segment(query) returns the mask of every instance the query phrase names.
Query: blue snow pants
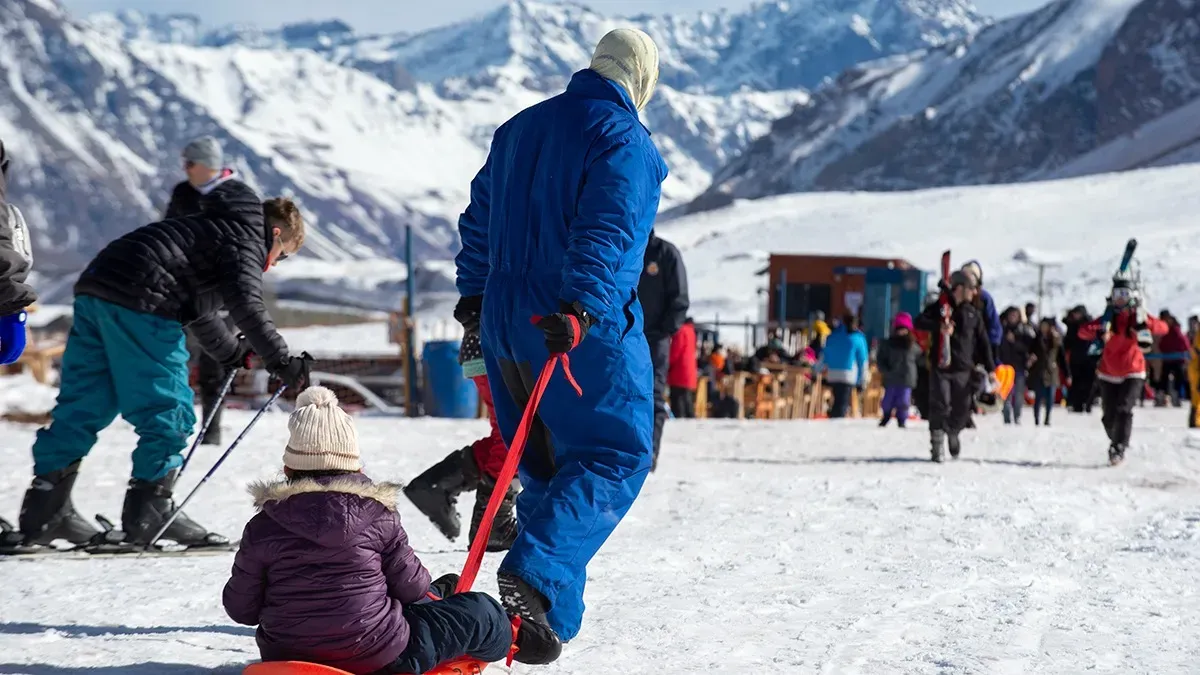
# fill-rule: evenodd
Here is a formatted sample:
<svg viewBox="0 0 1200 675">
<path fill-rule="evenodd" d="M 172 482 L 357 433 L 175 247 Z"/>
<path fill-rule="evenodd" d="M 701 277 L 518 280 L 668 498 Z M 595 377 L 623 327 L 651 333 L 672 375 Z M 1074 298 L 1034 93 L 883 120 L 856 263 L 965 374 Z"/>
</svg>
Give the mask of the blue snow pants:
<svg viewBox="0 0 1200 675">
<path fill-rule="evenodd" d="M 176 321 L 129 310 L 93 297 L 77 296 L 74 302 L 74 322 L 63 354 L 60 388 L 50 426 L 39 431 L 33 448 L 34 472 L 39 475 L 64 468 L 87 455 L 96 442 L 98 433 L 112 423 L 118 414 L 133 425 L 140 439 L 132 454 L 134 479 L 157 480 L 182 463 L 181 453 L 196 422 L 188 366 L 189 354 L 182 325 Z"/>
<path fill-rule="evenodd" d="M 550 604 L 549 624 L 565 642 L 578 634 L 582 622 L 586 566 L 632 506 L 650 470 L 653 451 L 653 367 L 635 293 L 631 288 L 625 303 L 592 327 L 581 344 L 569 353 L 570 368 L 583 393 L 577 394 L 559 367 L 547 387 L 518 471 L 522 487 L 516 506 L 519 534 L 499 569 L 514 574 L 543 594 Z M 484 295 L 482 341 L 497 421 L 506 444 L 511 445 L 534 384 L 549 356 L 542 331 L 531 323 L 531 317 L 558 311 L 554 290 L 562 273 L 551 275 L 551 281 L 507 276 L 492 272 Z"/>
</svg>

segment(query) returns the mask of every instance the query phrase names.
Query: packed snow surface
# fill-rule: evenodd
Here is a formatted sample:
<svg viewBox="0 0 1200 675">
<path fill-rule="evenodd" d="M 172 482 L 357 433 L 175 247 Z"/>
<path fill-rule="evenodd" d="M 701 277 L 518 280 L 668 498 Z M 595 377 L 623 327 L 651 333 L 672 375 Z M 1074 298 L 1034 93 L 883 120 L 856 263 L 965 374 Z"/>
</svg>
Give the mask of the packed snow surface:
<svg viewBox="0 0 1200 675">
<path fill-rule="evenodd" d="M 637 504 L 589 568 L 584 629 L 553 668 L 516 667 L 517 672 L 567 675 L 689 673 L 1192 673 L 1200 653 L 1200 489 L 1200 450 L 1189 446 L 1183 410 L 1139 409 L 1127 465 L 1109 469 L 1099 417 L 1057 414 L 1052 428 L 1004 428 L 993 415 L 964 435 L 964 460 L 943 465 L 930 464 L 924 427 L 878 429 L 872 421 L 808 422 L 669 421 L 659 471 L 650 477 Z M 219 604 L 233 555 L 184 559 L 0 560 L 0 674 L 235 675 L 257 655 L 252 629 L 234 625 Z M 487 431 L 485 421 L 358 418 L 366 470 L 377 479 L 403 481 Z M 268 413 L 189 507 L 189 514 L 211 528 L 236 537 L 252 512 L 244 484 L 277 474 L 286 437 L 286 417 Z M 119 515 L 135 435 L 120 421 L 104 433 L 85 465 L 75 496 L 80 512 Z M 0 424 L 0 512 L 13 519 L 26 486 L 33 427 Z M 466 541 L 448 542 L 403 499 L 399 513 L 422 560 L 435 575 L 461 568 Z M 189 490 L 218 453 L 204 448 L 181 488 Z M 477 588 L 496 593 L 494 574 L 500 555 L 488 554 Z M 250 413 L 234 410 L 224 418 L 230 432 L 248 421 Z M 465 523 L 472 499 L 459 502 Z"/>
</svg>

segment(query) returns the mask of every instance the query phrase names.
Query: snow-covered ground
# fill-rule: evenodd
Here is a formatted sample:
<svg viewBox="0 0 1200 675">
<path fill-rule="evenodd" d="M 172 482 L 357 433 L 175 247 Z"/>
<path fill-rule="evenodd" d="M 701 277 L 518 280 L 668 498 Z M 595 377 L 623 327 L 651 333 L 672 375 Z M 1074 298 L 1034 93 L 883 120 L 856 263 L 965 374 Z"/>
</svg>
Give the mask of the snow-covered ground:
<svg viewBox="0 0 1200 675">
<path fill-rule="evenodd" d="M 1046 269 L 1047 307 L 1059 316 L 1069 307 L 1083 302 L 1095 313 L 1100 313 L 1127 238 L 1136 237 L 1145 294 L 1153 311 L 1167 306 L 1178 314 L 1200 304 L 1200 280 L 1195 273 L 1200 237 L 1199 165 L 1187 165 L 1043 182 L 888 193 L 809 193 L 737 202 L 729 207 L 658 223 L 658 233 L 681 248 L 688 271 L 694 318 L 707 321 L 716 313 L 730 320 L 757 319 L 762 298 L 756 291 L 778 281 L 757 275 L 772 253 L 847 255 L 903 258 L 925 270 L 936 270 L 941 252 L 950 248 L 956 265 L 977 258 L 984 269 L 984 283 L 1001 306 L 1037 299 L 1037 268 L 1012 258 L 1023 250 L 1037 250 L 1042 256 L 1059 258 L 1063 265 Z"/>
<path fill-rule="evenodd" d="M 518 672 L 586 675 L 652 673 L 1194 673 L 1200 654 L 1200 449 L 1189 447 L 1182 410 L 1138 409 L 1133 446 L 1126 466 L 1108 469 L 1099 417 L 1058 414 L 1053 428 L 1004 428 L 994 415 L 965 435 L 964 460 L 939 466 L 927 462 L 927 435 L 921 427 L 879 430 L 871 421 L 803 422 L 675 421 L 668 423 L 660 470 L 648 481 L 640 500 L 590 568 L 585 628 L 553 668 L 518 667 Z M 252 630 L 229 622 L 219 604 L 232 556 L 184 559 L 0 560 L 0 674 L 234 675 L 257 656 Z M 377 479 L 404 480 L 486 431 L 483 421 L 358 419 L 367 471 Z M 236 536 L 252 512 L 244 483 L 277 473 L 286 433 L 285 416 L 270 413 L 201 493 L 189 514 L 214 529 Z M 86 461 L 75 498 L 82 513 L 119 514 L 135 434 L 118 421 Z M 14 518 L 26 485 L 33 428 L 0 424 L 0 512 Z M 461 567 L 466 541 L 448 542 L 410 506 L 401 504 L 401 516 L 422 559 L 436 575 Z M 218 452 L 206 448 L 182 487 L 189 490 Z M 495 593 L 496 555 L 488 555 L 478 588 Z M 248 421 L 248 413 L 233 410 L 225 417 L 230 429 Z M 465 523 L 470 498 L 460 503 Z"/>
</svg>

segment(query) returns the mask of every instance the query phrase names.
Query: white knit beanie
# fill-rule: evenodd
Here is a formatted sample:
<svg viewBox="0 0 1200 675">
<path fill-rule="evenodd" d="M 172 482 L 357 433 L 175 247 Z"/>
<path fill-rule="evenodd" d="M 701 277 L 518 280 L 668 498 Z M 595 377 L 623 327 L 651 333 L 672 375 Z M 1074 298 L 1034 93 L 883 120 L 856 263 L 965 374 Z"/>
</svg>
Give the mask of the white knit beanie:
<svg viewBox="0 0 1200 675">
<path fill-rule="evenodd" d="M 642 30 L 622 28 L 610 31 L 598 43 L 591 62 L 590 69 L 625 88 L 638 111 L 643 110 L 650 100 L 659 79 L 659 52 L 652 38 Z"/>
<path fill-rule="evenodd" d="M 326 387 L 312 386 L 303 391 L 296 399 L 297 406 L 290 416 L 289 425 L 290 438 L 283 457 L 285 467 L 299 471 L 358 471 L 362 469 L 356 429 L 350 416 L 339 407 L 336 395 Z"/>
</svg>

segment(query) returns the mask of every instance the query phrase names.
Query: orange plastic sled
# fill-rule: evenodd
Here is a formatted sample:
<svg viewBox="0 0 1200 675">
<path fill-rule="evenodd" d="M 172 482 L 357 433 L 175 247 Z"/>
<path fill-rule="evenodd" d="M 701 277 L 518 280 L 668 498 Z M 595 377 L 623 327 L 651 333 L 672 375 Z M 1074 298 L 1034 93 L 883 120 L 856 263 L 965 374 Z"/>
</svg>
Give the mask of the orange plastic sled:
<svg viewBox="0 0 1200 675">
<path fill-rule="evenodd" d="M 1015 371 L 1013 367 L 1009 365 L 1001 365 L 996 368 L 995 373 L 997 381 L 997 387 L 994 393 L 1001 400 L 1006 400 L 1014 387 L 1015 381 Z"/>
<path fill-rule="evenodd" d="M 285 662 L 267 662 L 252 664 L 243 669 L 243 675 L 352 675 L 346 671 L 314 663 L 295 661 Z M 461 659 L 442 664 L 423 675 L 480 675 L 487 665 L 472 659 Z"/>
</svg>

